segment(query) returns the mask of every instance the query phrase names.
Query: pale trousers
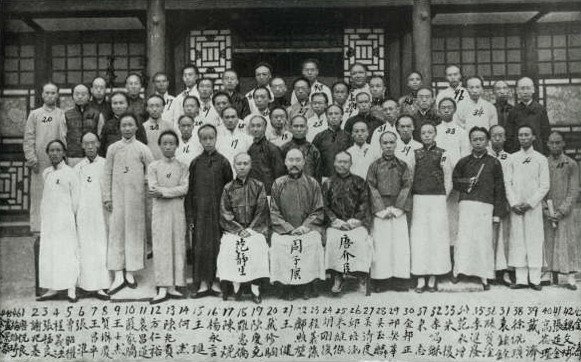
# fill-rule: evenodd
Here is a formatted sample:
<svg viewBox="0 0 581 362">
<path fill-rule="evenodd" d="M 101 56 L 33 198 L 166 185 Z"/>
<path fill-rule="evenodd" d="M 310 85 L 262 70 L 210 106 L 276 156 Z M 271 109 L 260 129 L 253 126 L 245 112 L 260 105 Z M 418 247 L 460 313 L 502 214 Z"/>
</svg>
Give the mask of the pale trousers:
<svg viewBox="0 0 581 362">
<path fill-rule="evenodd" d="M 539 285 L 541 281 L 541 268 L 531 267 L 515 267 L 516 284 L 528 285 L 530 280 L 530 284 Z"/>
</svg>

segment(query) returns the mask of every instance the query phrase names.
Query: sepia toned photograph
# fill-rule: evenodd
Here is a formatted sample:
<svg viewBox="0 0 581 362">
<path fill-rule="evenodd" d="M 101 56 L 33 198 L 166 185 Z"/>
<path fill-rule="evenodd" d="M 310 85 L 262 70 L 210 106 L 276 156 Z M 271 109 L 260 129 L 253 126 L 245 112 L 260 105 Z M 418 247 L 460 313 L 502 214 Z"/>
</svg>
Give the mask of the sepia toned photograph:
<svg viewBox="0 0 581 362">
<path fill-rule="evenodd" d="M 518 361 L 581 361 L 581 0 L 0 0 L 0 361 Z"/>
</svg>

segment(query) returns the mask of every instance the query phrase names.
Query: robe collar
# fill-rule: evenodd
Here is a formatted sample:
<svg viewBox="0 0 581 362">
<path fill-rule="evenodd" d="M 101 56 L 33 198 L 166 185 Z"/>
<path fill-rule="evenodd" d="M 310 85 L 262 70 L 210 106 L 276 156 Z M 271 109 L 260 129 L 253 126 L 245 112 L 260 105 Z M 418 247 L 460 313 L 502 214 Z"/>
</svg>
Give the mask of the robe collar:
<svg viewBox="0 0 581 362">
<path fill-rule="evenodd" d="M 335 175 L 338 176 L 336 177 L 343 180 L 349 178 L 351 176 L 351 172 L 348 171 L 346 174 L 342 175 L 341 175 L 335 171 Z"/>
<path fill-rule="evenodd" d="M 424 144 L 422 145 L 425 150 L 429 151 L 433 150 L 436 146 L 436 142 L 433 142 L 432 144 L 428 146 Z"/>
<path fill-rule="evenodd" d="M 174 161 L 176 159 L 175 154 L 174 156 L 167 158 L 169 157 L 163 156 L 162 155 L 162 159 L 165 160 L 163 161 L 169 163 Z"/>
<path fill-rule="evenodd" d="M 66 163 L 64 159 L 61 162 L 56 165 L 56 166 L 55 168 L 53 165 L 52 170 L 59 170 L 63 168 Z"/>
<path fill-rule="evenodd" d="M 534 152 L 534 147 L 531 145 L 528 150 L 525 150 L 525 149 L 521 147 L 521 151 L 526 154 L 529 154 Z"/>
<path fill-rule="evenodd" d="M 293 136 L 292 140 L 295 144 L 302 145 L 308 143 L 308 140 L 307 142 L 306 137 L 301 139 L 298 139 L 294 137 Z"/>
<path fill-rule="evenodd" d="M 486 149 L 481 155 L 477 155 L 473 150 L 471 154 L 473 158 L 480 159 L 482 159 L 487 153 Z"/>
<path fill-rule="evenodd" d="M 133 142 L 134 140 L 135 142 L 136 136 L 134 135 L 129 139 L 127 139 L 123 137 L 122 138 L 123 143 L 128 144 Z"/>
<path fill-rule="evenodd" d="M 44 103 L 42 107 L 45 111 L 52 112 L 58 108 L 56 105 L 52 108 L 49 107 L 45 104 Z"/>
</svg>

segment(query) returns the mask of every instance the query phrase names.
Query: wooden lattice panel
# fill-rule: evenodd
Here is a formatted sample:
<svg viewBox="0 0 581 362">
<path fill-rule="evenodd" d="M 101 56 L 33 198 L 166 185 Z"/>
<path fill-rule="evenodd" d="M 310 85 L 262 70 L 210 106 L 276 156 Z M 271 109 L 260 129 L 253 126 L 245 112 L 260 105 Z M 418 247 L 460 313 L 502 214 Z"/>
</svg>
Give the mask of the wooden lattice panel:
<svg viewBox="0 0 581 362">
<path fill-rule="evenodd" d="M 29 207 L 29 191 L 30 180 L 29 169 L 25 165 L 25 161 L 12 161 L 4 160 L 0 162 L 0 211 L 4 212 L 5 211 L 28 211 Z"/>
<path fill-rule="evenodd" d="M 349 67 L 356 62 L 366 65 L 369 71 L 370 75 L 375 75 L 384 76 L 386 67 L 385 60 L 385 38 L 384 29 L 378 28 L 367 28 L 359 29 L 344 29 L 344 75 L 347 80 L 349 77 Z"/>
<path fill-rule="evenodd" d="M 193 63 L 199 68 L 200 73 L 206 77 L 214 79 L 216 89 L 221 83 L 221 77 L 224 71 L 231 67 L 232 53 L 232 42 L 230 30 L 196 30 L 190 32 L 189 54 L 190 60 Z"/>
</svg>

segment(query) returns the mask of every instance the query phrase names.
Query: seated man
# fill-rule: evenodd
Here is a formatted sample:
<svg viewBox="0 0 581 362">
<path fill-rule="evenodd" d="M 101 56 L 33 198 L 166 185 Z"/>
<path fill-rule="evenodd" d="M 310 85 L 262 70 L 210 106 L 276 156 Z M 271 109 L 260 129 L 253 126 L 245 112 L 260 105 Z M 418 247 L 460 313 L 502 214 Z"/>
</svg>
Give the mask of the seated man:
<svg viewBox="0 0 581 362">
<path fill-rule="evenodd" d="M 334 163 L 335 173 L 323 183 L 323 200 L 327 226 L 328 224 L 326 243 L 326 269 L 330 271 L 333 276 L 333 286 L 331 290 L 333 294 L 341 293 L 343 282 L 343 275 L 352 274 L 359 276 L 360 286 L 365 286 L 366 276 L 369 272 L 371 263 L 372 245 L 369 235 L 369 231 L 371 224 L 369 198 L 369 188 L 364 179 L 350 172 L 352 161 L 349 153 L 343 151 L 336 154 Z"/>
<path fill-rule="evenodd" d="M 261 304 L 261 297 L 257 280 L 269 277 L 268 248 L 266 240 L 270 219 L 265 187 L 263 183 L 249 176 L 251 165 L 251 158 L 246 152 L 237 154 L 234 158 L 234 166 L 237 177 L 225 186 L 221 199 L 220 210 L 220 225 L 224 231 L 221 241 L 217 264 L 217 276 L 223 282 L 227 281 L 232 282 L 236 300 L 241 300 L 241 283 L 251 282 L 252 299 L 255 303 Z M 227 300 L 228 292 L 223 284 L 223 300 Z"/>
<path fill-rule="evenodd" d="M 313 280 L 325 278 L 324 262 L 324 254 L 321 235 L 324 212 L 322 195 L 320 187 L 317 181 L 303 172 L 305 158 L 299 149 L 291 149 L 286 156 L 285 163 L 289 174 L 278 178 L 272 186 L 270 209 L 273 232 L 271 244 L 270 262 L 271 268 L 271 282 L 280 282 L 283 286 L 283 298 L 287 300 L 293 300 L 293 292 L 300 290 L 304 299 L 308 299 L 310 295 L 314 295 Z"/>
</svg>

